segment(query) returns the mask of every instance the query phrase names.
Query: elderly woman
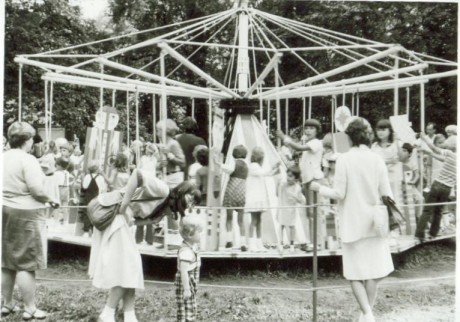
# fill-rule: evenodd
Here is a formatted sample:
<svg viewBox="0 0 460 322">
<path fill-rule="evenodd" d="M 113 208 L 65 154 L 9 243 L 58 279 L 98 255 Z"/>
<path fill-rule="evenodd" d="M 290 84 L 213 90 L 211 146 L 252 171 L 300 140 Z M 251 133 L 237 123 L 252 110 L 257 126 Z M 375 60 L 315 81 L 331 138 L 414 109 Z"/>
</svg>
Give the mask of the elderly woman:
<svg viewBox="0 0 460 322">
<path fill-rule="evenodd" d="M 154 172 L 135 169 L 131 175 L 125 188 L 120 191 L 114 191 L 97 198 L 102 205 L 115 204 L 121 200 L 121 205 L 119 211 L 110 225 L 103 231 L 94 230 L 89 265 L 89 274 L 93 281 L 93 286 L 102 289 L 108 289 L 109 293 L 105 307 L 99 317 L 99 322 L 115 322 L 115 310 L 120 300 L 123 300 L 124 322 L 138 322 L 134 311 L 135 289 L 144 289 L 142 262 L 133 234 L 130 229 L 134 217 L 151 218 L 155 221 L 159 221 L 164 215 L 180 213 L 183 217 L 185 209 L 200 202 L 200 195 L 193 185 L 185 181 L 172 190 L 161 180 L 155 177 Z M 141 199 L 145 201 L 129 203 L 133 199 Z"/>
<path fill-rule="evenodd" d="M 377 292 L 377 283 L 394 270 L 388 239 L 381 236 L 374 223 L 374 215 L 380 203 L 381 196 L 392 196 L 387 170 L 383 159 L 369 149 L 370 142 L 369 137 L 370 127 L 368 122 L 360 117 L 350 121 L 346 131 L 352 143 L 352 148 L 347 152 L 339 156 L 337 160 L 333 188 L 329 188 L 313 182 L 310 188 L 329 198 L 337 199 L 340 225 L 340 235 L 343 245 L 343 273 L 345 278 L 350 281 L 353 292 L 362 312 L 360 321 L 370 322 L 375 321 L 372 310 Z"/>
<path fill-rule="evenodd" d="M 35 299 L 35 292 L 36 288 L 35 271 L 47 268 L 47 244 L 45 214 L 46 203 L 57 204 L 44 190 L 44 182 L 45 176 L 37 159 L 29 153 L 33 144 L 34 128 L 26 122 L 15 122 L 8 129 L 8 137 L 11 148 L 3 154 L 3 175 L 2 240 L 2 296 L 3 302 L 1 312 L 3 317 L 19 310 L 13 302 L 13 292 L 14 284 L 18 284 L 24 303 L 24 311 L 23 320 L 40 319 L 45 319 L 48 314 L 36 308 Z"/>
</svg>

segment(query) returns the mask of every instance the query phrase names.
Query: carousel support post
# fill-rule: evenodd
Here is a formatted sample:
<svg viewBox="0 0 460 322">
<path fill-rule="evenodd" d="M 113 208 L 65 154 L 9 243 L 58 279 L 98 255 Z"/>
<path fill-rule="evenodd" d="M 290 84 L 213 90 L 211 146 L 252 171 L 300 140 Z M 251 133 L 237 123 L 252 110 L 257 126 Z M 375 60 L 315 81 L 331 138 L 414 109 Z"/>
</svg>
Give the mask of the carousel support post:
<svg viewBox="0 0 460 322">
<path fill-rule="evenodd" d="M 135 101 L 135 112 L 136 124 L 135 135 L 135 139 L 138 143 L 139 144 L 140 133 L 139 132 L 139 92 L 136 86 Z M 139 148 L 136 148 L 136 167 L 139 168 L 140 164 L 141 152 Z"/>
<path fill-rule="evenodd" d="M 302 97 L 302 133 L 303 133 L 305 125 L 306 113 L 306 102 L 305 97 Z"/>
<path fill-rule="evenodd" d="M 208 103 L 208 139 L 209 151 L 211 151 L 212 145 L 212 117 L 213 113 L 212 108 L 212 98 L 213 97 L 209 96 Z"/>
<path fill-rule="evenodd" d="M 259 121 L 261 125 L 263 121 L 263 102 L 262 98 L 259 98 Z M 260 93 L 262 92 L 260 88 Z"/>
<path fill-rule="evenodd" d="M 112 107 L 116 108 L 115 107 L 116 95 L 116 90 L 113 90 L 112 95 Z"/>
<path fill-rule="evenodd" d="M 421 132 L 425 130 L 425 87 L 424 82 L 420 83 L 420 111 L 421 115 L 420 116 L 420 130 Z M 422 191 L 424 186 L 423 178 L 424 168 L 423 162 L 420 162 L 420 191 Z"/>
<path fill-rule="evenodd" d="M 277 131 L 280 131 L 281 129 L 281 118 L 280 107 L 279 88 L 279 77 L 278 62 L 275 66 L 275 78 L 276 98 L 276 117 L 277 127 Z M 277 147 L 280 148 L 281 146 L 281 140 L 278 136 L 277 138 Z"/>
<path fill-rule="evenodd" d="M 406 89 L 406 113 L 408 117 L 409 120 L 410 110 L 410 89 L 408 86 Z"/>
<path fill-rule="evenodd" d="M 359 116 L 360 100 L 359 90 L 358 92 L 357 90 L 356 106 L 356 115 Z"/>
<path fill-rule="evenodd" d="M 394 71 L 395 69 L 395 79 L 394 98 L 394 115 L 398 115 L 399 113 L 399 95 L 398 78 L 399 74 L 396 72 L 399 68 L 399 59 L 397 56 L 395 59 Z"/>
<path fill-rule="evenodd" d="M 289 99 L 286 99 L 285 104 L 285 130 L 287 135 L 289 135 L 289 110 L 288 112 L 289 106 Z"/>
<path fill-rule="evenodd" d="M 157 140 L 156 135 L 156 100 L 156 96 L 154 93 L 152 96 L 152 127 L 153 143 L 156 143 Z"/>
<path fill-rule="evenodd" d="M 19 79 L 18 98 L 18 119 L 21 123 L 22 119 L 22 71 L 23 65 L 21 64 L 19 64 Z"/>
<path fill-rule="evenodd" d="M 270 105 L 271 101 L 269 100 L 268 99 L 267 106 L 267 134 L 269 137 L 270 133 L 270 124 L 271 116 L 270 109 L 271 109 Z"/>
<path fill-rule="evenodd" d="M 192 118 L 195 118 L 195 98 L 192 98 L 192 102 L 191 115 Z"/>
<path fill-rule="evenodd" d="M 44 81 L 45 83 L 45 140 L 48 144 L 50 140 L 48 133 L 48 120 L 49 114 L 48 107 L 49 103 L 48 98 L 48 82 L 50 81 Z"/>
<path fill-rule="evenodd" d="M 308 114 L 308 118 L 311 119 L 312 117 L 312 97 L 310 94 L 309 99 Z"/>
<path fill-rule="evenodd" d="M 318 230 L 317 228 L 318 222 L 318 204 L 317 206 L 318 197 L 317 192 L 314 192 L 313 197 L 313 203 L 314 207 L 313 212 L 313 280 L 312 282 L 313 288 L 317 288 L 318 268 L 318 252 L 317 254 L 318 248 L 317 234 Z M 313 289 L 313 297 L 312 302 L 313 310 L 313 322 L 317 322 L 317 291 Z"/>
<path fill-rule="evenodd" d="M 161 143 L 164 145 L 166 144 L 166 134 L 167 102 L 166 92 L 165 73 L 165 56 L 166 54 L 164 50 L 161 50 L 160 59 L 160 71 L 162 79 L 161 82 L 161 100 L 160 113 L 160 117 L 164 124 L 163 132 L 161 133 L 162 141 Z M 168 224 L 168 218 L 164 222 L 164 252 L 167 253 L 168 251 L 168 235 L 169 231 Z M 167 167 L 163 167 L 163 177 L 166 178 L 167 174 Z M 165 157 L 167 156 L 162 156 Z"/>
<path fill-rule="evenodd" d="M 355 93 L 353 93 L 352 96 L 352 100 L 351 111 L 351 115 L 353 116 L 355 112 Z"/>
<path fill-rule="evenodd" d="M 52 80 L 50 88 L 50 95 L 49 112 L 50 110 L 49 117 L 48 135 L 51 141 L 52 138 L 52 134 L 51 131 L 52 127 L 52 123 L 53 107 L 53 97 L 54 83 Z"/>
<path fill-rule="evenodd" d="M 335 110 L 337 106 L 337 98 L 334 94 L 331 100 L 331 132 L 334 133 L 335 131 L 334 121 L 335 117 Z"/>
<path fill-rule="evenodd" d="M 104 91 L 104 87 L 101 86 L 100 89 L 100 102 L 99 100 L 100 105 L 99 108 L 102 115 L 104 101 L 103 99 Z M 97 130 L 100 132 L 99 141 L 99 142 L 103 142 L 104 133 L 103 130 Z M 101 74 L 104 74 L 104 66 L 101 62 L 100 66 L 100 70 Z M 99 156 L 102 155 L 102 144 L 100 144 L 99 147 Z M 103 166 L 103 164 L 98 164 L 101 166 Z M 100 79 L 103 80 L 103 78 Z"/>
<path fill-rule="evenodd" d="M 130 147 L 130 127 L 129 122 L 130 124 L 129 107 L 129 93 L 127 90 L 126 95 L 126 108 L 127 120 L 126 124 L 127 138 L 127 146 Z"/>
</svg>

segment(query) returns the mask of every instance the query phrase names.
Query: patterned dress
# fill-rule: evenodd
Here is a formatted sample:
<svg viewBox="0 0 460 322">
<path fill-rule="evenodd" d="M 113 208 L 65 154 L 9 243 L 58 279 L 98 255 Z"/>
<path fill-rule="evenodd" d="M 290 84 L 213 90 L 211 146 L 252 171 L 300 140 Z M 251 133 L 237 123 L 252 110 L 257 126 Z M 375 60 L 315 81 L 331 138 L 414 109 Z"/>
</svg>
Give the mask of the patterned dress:
<svg viewBox="0 0 460 322">
<path fill-rule="evenodd" d="M 199 281 L 199 274 L 201 263 L 200 257 L 196 250 L 184 241 L 178 251 L 177 258 L 177 266 L 178 270 L 175 277 L 176 296 L 177 308 L 177 322 L 193 321 L 197 321 L 197 308 L 196 297 L 197 285 Z M 180 269 L 180 265 L 181 261 L 185 261 L 189 263 L 190 270 L 188 272 L 190 284 L 191 296 L 188 300 L 184 298 L 184 287 L 182 284 Z M 193 252 L 193 260 L 189 261 L 187 253 Z"/>
<path fill-rule="evenodd" d="M 230 177 L 226 189 L 223 202 L 223 207 L 244 207 L 246 202 L 246 180 L 248 176 L 248 167 L 245 161 L 239 159 L 235 159 L 235 167 L 234 171 L 230 175 Z"/>
</svg>

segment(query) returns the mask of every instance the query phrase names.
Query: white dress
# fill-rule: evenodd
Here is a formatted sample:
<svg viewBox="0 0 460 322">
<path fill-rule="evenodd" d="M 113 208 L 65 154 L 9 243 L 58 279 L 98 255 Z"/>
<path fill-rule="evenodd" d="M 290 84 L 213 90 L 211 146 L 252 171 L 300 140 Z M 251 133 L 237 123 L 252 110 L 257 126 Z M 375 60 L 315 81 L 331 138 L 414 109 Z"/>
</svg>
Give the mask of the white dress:
<svg viewBox="0 0 460 322">
<path fill-rule="evenodd" d="M 89 267 L 89 274 L 93 281 L 93 287 L 104 289 L 110 289 L 117 286 L 125 288 L 142 289 L 144 288 L 143 270 L 141 256 L 138 249 L 133 235 L 123 215 L 117 215 L 109 227 L 102 232 L 95 229 L 93 233 Z"/>
<path fill-rule="evenodd" d="M 248 167 L 248 176 L 246 180 L 246 198 L 245 207 L 247 212 L 258 212 L 265 211 L 269 205 L 268 194 L 265 181 L 265 177 L 267 176 L 268 172 L 262 168 L 262 166 L 258 163 L 252 162 Z"/>
</svg>

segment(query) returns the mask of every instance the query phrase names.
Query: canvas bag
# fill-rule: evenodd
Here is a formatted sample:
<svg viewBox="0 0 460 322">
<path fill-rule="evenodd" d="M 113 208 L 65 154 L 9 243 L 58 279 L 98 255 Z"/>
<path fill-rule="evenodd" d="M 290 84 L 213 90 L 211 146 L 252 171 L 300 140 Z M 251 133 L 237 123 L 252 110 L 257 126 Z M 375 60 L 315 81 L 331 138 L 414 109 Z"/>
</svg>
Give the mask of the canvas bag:
<svg viewBox="0 0 460 322">
<path fill-rule="evenodd" d="M 95 228 L 101 231 L 105 230 L 113 221 L 115 217 L 118 213 L 123 196 L 119 191 L 112 191 L 114 192 L 103 193 L 96 198 L 92 199 L 88 205 L 87 210 L 88 217 L 92 224 Z"/>
<path fill-rule="evenodd" d="M 382 196 L 383 205 L 377 205 L 373 207 L 373 219 L 374 227 L 379 237 L 387 237 L 390 231 L 396 230 L 401 228 L 405 224 L 406 220 L 400 211 L 396 206 L 394 200 L 387 196 Z"/>
</svg>

